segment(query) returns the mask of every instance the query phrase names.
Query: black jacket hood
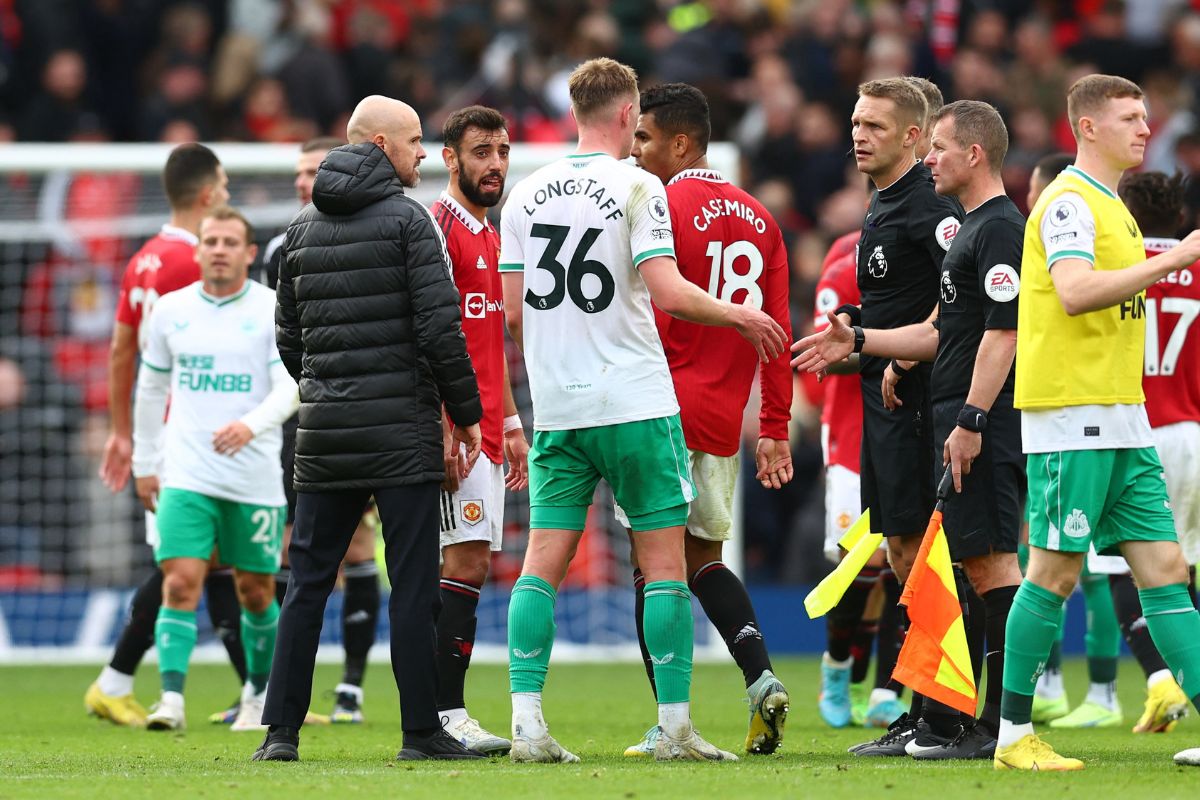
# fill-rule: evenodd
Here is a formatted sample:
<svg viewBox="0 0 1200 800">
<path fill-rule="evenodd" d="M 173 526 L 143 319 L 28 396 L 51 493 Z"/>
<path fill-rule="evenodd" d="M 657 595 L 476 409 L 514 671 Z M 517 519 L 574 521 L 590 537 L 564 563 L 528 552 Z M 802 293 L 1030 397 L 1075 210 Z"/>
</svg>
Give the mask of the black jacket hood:
<svg viewBox="0 0 1200 800">
<path fill-rule="evenodd" d="M 313 204 L 323 213 L 334 215 L 352 214 L 389 196 L 403 193 L 403 187 L 393 166 L 382 149 L 371 142 L 339 146 L 329 152 L 320 166 L 313 187 Z"/>
</svg>

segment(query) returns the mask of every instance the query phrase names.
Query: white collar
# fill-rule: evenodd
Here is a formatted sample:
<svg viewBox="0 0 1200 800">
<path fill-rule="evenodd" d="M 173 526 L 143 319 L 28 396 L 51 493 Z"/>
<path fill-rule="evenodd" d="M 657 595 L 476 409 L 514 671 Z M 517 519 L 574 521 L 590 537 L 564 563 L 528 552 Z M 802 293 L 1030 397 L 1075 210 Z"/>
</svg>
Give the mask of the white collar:
<svg viewBox="0 0 1200 800">
<path fill-rule="evenodd" d="M 712 169 L 700 169 L 694 168 L 681 171 L 671 178 L 667 185 L 671 185 L 679 181 L 690 178 L 694 178 L 716 183 L 727 183 L 728 181 L 723 177 L 719 171 Z"/>
<path fill-rule="evenodd" d="M 199 241 L 197 236 L 189 231 L 168 223 L 161 226 L 160 235 L 168 238 L 181 239 L 192 246 L 197 245 Z"/>
<path fill-rule="evenodd" d="M 1148 252 L 1161 253 L 1168 251 L 1180 243 L 1180 240 L 1172 238 L 1150 237 L 1144 238 L 1144 247 Z"/>
<path fill-rule="evenodd" d="M 482 223 L 460 203 L 447 192 L 443 190 L 438 201 L 443 205 L 474 235 L 478 235 L 482 229 L 492 229 L 490 221 L 485 217 Z"/>
</svg>

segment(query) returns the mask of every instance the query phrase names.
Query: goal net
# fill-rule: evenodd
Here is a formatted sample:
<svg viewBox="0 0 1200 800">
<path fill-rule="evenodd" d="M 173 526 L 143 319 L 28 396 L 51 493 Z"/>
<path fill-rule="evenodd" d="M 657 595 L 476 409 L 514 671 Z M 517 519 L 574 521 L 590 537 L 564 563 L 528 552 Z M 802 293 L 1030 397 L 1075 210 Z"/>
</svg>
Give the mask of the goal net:
<svg viewBox="0 0 1200 800">
<path fill-rule="evenodd" d="M 144 544 L 142 512 L 132 488 L 111 495 L 96 476 L 107 429 L 107 355 L 121 275 L 130 255 L 168 219 L 169 211 L 158 176 L 170 149 L 168 145 L 18 144 L 0 149 L 0 661 L 104 661 L 126 618 L 131 591 L 153 567 L 150 549 Z M 556 659 L 638 658 L 628 537 L 613 520 L 611 493 L 601 484 L 578 555 L 558 597 Z M 298 148 L 293 145 L 214 144 L 230 179 L 231 202 L 254 223 L 262 244 L 285 227 L 298 208 L 292 183 Z M 508 594 L 519 572 L 527 537 L 528 493 L 508 494 L 503 552 L 497 553 L 479 608 L 477 659 L 504 659 Z M 569 146 L 516 146 L 512 150 L 508 186 L 570 150 Z M 433 147 L 414 197 L 427 205 L 445 187 L 446 171 Z M 340 658 L 340 593 L 336 590 L 328 605 L 322 637 L 322 658 Z M 725 648 L 697 607 L 697 658 L 720 657 Z M 510 370 L 523 420 L 532 421 L 522 361 L 510 342 Z M 709 151 L 713 166 L 733 175 L 738 165 L 734 146 L 716 143 Z M 201 629 L 197 659 L 225 658 L 211 631 Z M 386 659 L 387 615 L 381 612 L 376 656 Z M 740 565 L 740 523 L 726 558 L 736 570 Z"/>
</svg>

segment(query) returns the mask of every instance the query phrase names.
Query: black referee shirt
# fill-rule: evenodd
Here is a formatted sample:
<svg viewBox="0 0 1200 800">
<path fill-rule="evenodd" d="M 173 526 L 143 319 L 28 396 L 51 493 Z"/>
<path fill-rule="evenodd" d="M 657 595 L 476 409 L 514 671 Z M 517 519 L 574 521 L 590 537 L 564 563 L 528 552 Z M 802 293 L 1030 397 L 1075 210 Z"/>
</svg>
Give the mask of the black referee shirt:
<svg viewBox="0 0 1200 800">
<path fill-rule="evenodd" d="M 957 200 L 936 194 L 929 168 L 916 162 L 909 171 L 892 185 L 873 194 L 865 219 L 857 250 L 857 280 L 862 299 L 862 325 L 866 328 L 890 329 L 920 322 L 928 318 L 938 301 L 938 287 L 943 259 L 959 227 L 963 212 Z M 864 356 L 861 360 L 861 374 L 873 378 L 881 375 L 889 360 Z"/>
<path fill-rule="evenodd" d="M 1023 247 L 1025 220 L 1013 202 L 1002 194 L 987 201 L 967 214 L 942 265 L 939 312 L 939 344 L 932 376 L 932 398 L 933 402 L 958 397 L 965 398 L 969 391 L 978 350 L 986 329 L 1016 329 L 1021 260 Z M 1001 393 L 1012 393 L 1014 384 L 1014 371 L 1011 367 Z"/>
</svg>

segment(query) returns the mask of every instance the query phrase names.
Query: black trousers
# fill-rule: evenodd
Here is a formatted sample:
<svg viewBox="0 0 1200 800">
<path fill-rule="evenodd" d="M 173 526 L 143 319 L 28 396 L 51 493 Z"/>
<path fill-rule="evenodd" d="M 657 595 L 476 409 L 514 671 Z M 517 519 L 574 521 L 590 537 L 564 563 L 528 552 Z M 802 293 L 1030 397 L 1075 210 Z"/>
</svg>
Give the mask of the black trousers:
<svg viewBox="0 0 1200 800">
<path fill-rule="evenodd" d="M 311 702 L 314 665 L 327 599 L 335 584 L 338 569 L 370 496 L 374 495 L 383 528 L 387 571 L 391 584 L 389 607 L 392 669 L 399 692 L 403 731 L 428 731 L 438 727 L 435 617 L 440 609 L 439 560 L 438 482 L 417 485 L 314 493 L 299 492 L 289 555 L 291 573 L 280 617 L 263 718 L 265 724 L 300 728 Z"/>
</svg>

